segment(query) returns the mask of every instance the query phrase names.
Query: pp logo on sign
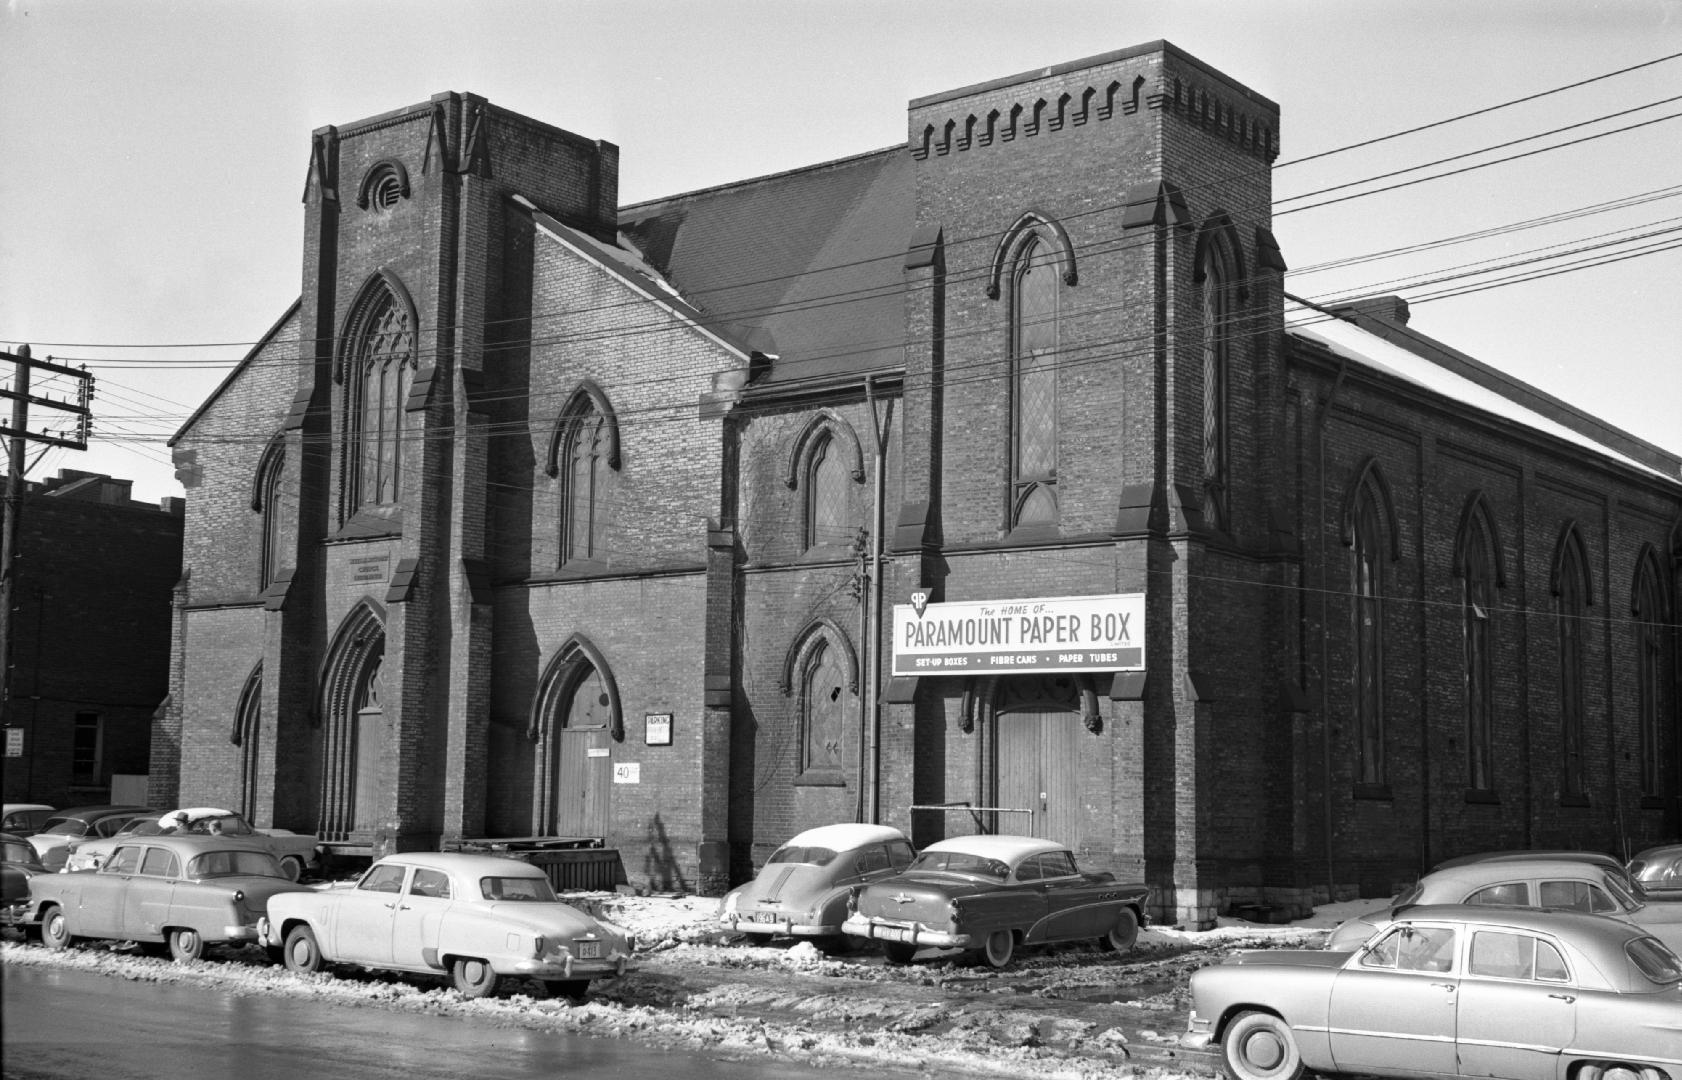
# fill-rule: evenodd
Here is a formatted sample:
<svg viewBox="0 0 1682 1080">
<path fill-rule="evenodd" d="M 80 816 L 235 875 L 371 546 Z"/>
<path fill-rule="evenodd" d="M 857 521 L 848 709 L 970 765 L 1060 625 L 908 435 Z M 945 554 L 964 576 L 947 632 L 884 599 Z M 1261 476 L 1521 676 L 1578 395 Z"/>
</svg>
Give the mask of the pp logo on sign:
<svg viewBox="0 0 1682 1080">
<path fill-rule="evenodd" d="M 915 590 L 910 595 L 911 604 L 920 619 L 923 615 L 928 603 L 928 592 L 925 590 Z"/>
</svg>

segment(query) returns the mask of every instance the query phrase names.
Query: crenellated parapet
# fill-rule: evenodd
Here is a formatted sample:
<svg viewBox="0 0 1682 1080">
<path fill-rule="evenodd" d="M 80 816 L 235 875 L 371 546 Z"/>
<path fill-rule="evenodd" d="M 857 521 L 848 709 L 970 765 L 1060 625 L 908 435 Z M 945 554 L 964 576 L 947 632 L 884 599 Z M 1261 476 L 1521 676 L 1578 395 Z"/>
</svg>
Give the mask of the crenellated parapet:
<svg viewBox="0 0 1682 1080">
<path fill-rule="evenodd" d="M 1269 164 L 1279 155 L 1276 105 L 1211 71 L 1205 77 L 1196 62 L 1163 41 L 1150 46 L 1096 57 L 913 102 L 908 148 L 916 160 L 976 151 L 1083 127 L 1117 121 L 1147 110 L 1173 116 L 1233 145 L 1241 151 Z M 1173 65 L 1190 71 L 1170 70 L 1160 61 L 1169 56 L 1189 63 Z"/>
</svg>

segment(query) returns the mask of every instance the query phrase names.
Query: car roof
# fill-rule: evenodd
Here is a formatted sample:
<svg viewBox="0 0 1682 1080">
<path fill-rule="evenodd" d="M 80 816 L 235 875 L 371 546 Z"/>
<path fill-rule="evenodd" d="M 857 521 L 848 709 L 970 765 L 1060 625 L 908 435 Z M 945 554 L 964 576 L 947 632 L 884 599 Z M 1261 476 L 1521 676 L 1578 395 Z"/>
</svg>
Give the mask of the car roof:
<svg viewBox="0 0 1682 1080">
<path fill-rule="evenodd" d="M 1620 948 L 1628 941 L 1652 936 L 1650 929 L 1624 920 L 1575 910 L 1481 905 L 1439 904 L 1407 908 L 1398 914 L 1394 922 L 1452 921 L 1477 926 L 1502 927 L 1563 935 L 1579 939 L 1597 939 Z"/>
<path fill-rule="evenodd" d="M 158 834 L 127 838 L 115 844 L 113 848 L 152 846 L 167 848 L 186 857 L 191 857 L 206 851 L 237 850 L 272 854 L 266 847 L 255 841 L 242 837 L 231 837 L 202 834 Z"/>
<path fill-rule="evenodd" d="M 382 857 L 373 865 L 394 864 L 415 866 L 468 876 L 487 875 L 510 877 L 547 877 L 542 869 L 524 861 L 503 856 L 460 853 L 407 852 Z"/>
<path fill-rule="evenodd" d="M 1550 850 L 1534 850 L 1516 849 L 1464 855 L 1439 862 L 1432 870 L 1439 870 L 1486 862 L 1534 861 L 1567 859 L 1610 867 L 1623 867 L 1621 862 L 1607 853 L 1586 850 L 1580 851 L 1562 849 Z"/>
<path fill-rule="evenodd" d="M 978 855 L 1012 863 L 1031 854 L 1067 850 L 1066 846 L 1057 842 L 1035 837 L 1004 835 L 966 835 L 936 842 L 923 850 L 938 852 L 955 851 Z"/>
<path fill-rule="evenodd" d="M 66 820 L 71 819 L 89 820 L 122 814 L 139 814 L 152 812 L 149 808 L 141 806 L 106 804 L 75 807 L 58 811 L 55 816 Z"/>
<path fill-rule="evenodd" d="M 1611 868 L 1596 863 L 1564 858 L 1538 858 L 1521 860 L 1493 860 L 1471 863 L 1435 870 L 1422 879 L 1434 886 L 1441 884 L 1476 885 L 1510 881 L 1557 877 L 1568 879 L 1593 878 L 1605 875 Z"/>
<path fill-rule="evenodd" d="M 8 815 L 14 812 L 22 811 L 41 810 L 52 811 L 56 808 L 46 804 L 21 802 L 19 803 L 6 803 L 0 806 L 0 815 Z"/>
<path fill-rule="evenodd" d="M 841 823 L 817 827 L 800 832 L 785 842 L 783 846 L 807 846 L 824 847 L 840 851 L 848 850 L 870 844 L 907 839 L 899 829 L 883 825 Z"/>
</svg>

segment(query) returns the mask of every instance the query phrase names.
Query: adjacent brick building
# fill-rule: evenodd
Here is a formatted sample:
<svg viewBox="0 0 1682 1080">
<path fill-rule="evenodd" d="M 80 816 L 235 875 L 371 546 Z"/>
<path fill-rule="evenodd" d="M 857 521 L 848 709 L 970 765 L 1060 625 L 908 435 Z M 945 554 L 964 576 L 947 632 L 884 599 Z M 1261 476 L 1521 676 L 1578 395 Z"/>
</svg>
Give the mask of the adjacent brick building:
<svg viewBox="0 0 1682 1080">
<path fill-rule="evenodd" d="M 640 884 L 717 891 L 801 826 L 856 818 L 902 825 L 919 845 L 972 828 L 1045 832 L 1076 845 L 1087 863 L 1156 884 L 1159 916 L 1203 922 L 1238 901 L 1294 909 L 1340 890 L 1378 891 L 1439 859 L 1484 846 L 1635 844 L 1678 829 L 1677 563 L 1682 556 L 1682 462 L 1417 334 L 1393 297 L 1289 330 L 1269 206 L 1280 119 L 1274 103 L 1162 41 L 912 101 L 903 146 L 630 207 L 617 205 L 618 150 L 457 93 L 314 135 L 308 171 L 304 294 L 173 440 L 190 499 L 170 702 L 154 733 L 153 800 L 224 803 L 369 853 L 483 836 L 602 836 Z"/>
<path fill-rule="evenodd" d="M 131 499 L 132 481 L 64 468 L 55 479 L 25 483 L 20 509 L 9 664 L 0 696 L 0 722 L 10 739 L 19 740 L 19 755 L 4 757 L 3 781 L 5 801 L 31 801 L 61 807 L 111 802 L 114 777 L 133 777 L 136 785 L 146 782 L 153 717 L 169 693 L 171 597 L 182 568 L 183 501 L 172 497 L 152 505 Z"/>
</svg>

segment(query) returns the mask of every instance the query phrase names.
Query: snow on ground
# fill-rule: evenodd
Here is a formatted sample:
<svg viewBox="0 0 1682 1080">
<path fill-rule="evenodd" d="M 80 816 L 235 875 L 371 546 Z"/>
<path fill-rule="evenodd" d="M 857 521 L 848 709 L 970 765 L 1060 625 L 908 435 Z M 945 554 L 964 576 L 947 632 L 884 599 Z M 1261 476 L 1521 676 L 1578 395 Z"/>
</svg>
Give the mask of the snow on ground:
<svg viewBox="0 0 1682 1080">
<path fill-rule="evenodd" d="M 495 1025 L 616 1038 L 724 1057 L 787 1057 L 811 1064 L 851 1065 L 891 1071 L 927 1071 L 1054 1080 L 1125 1076 L 1164 1080 L 1212 1075 L 1208 1059 L 1175 1060 L 1186 1011 L 1185 982 L 1191 971 L 1240 948 L 1318 947 L 1336 923 L 1384 903 L 1370 900 L 1329 906 L 1295 925 L 1269 925 L 1225 918 L 1210 932 L 1147 927 L 1134 951 L 1121 959 L 1085 945 L 1026 952 L 1002 973 L 954 957 L 922 956 L 910 966 L 887 965 L 870 949 L 828 958 L 809 943 L 743 944 L 716 925 L 717 899 L 594 893 L 567 898 L 635 933 L 638 967 L 624 977 L 596 982 L 585 1004 L 547 999 L 536 983 L 517 982 L 491 999 L 468 1000 L 439 978 L 350 971 L 300 976 L 275 967 L 254 947 L 215 949 L 210 960 L 181 964 L 142 956 L 135 946 L 95 944 L 61 953 L 22 943 L 11 931 L 0 945 L 0 965 L 73 969 L 137 981 L 194 984 L 236 995 L 283 995 L 339 1004 L 472 1018 Z"/>
</svg>

